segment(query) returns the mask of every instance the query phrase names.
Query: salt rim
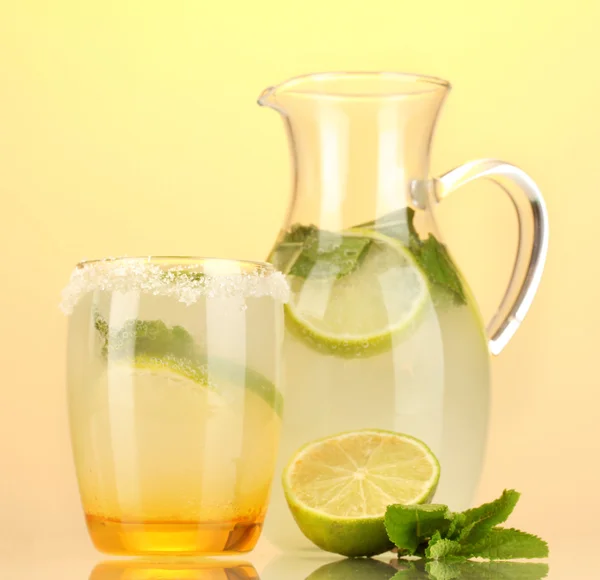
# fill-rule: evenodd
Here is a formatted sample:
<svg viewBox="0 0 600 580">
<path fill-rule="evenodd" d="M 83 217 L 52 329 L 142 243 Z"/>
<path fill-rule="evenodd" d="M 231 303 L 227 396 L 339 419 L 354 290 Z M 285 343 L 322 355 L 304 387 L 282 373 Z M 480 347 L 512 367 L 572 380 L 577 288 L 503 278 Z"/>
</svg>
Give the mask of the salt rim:
<svg viewBox="0 0 600 580">
<path fill-rule="evenodd" d="M 253 263 L 255 267 L 253 271 L 230 274 L 208 274 L 196 271 L 205 259 L 198 259 L 197 265 L 187 261 L 185 265 L 180 264 L 170 267 L 161 266 L 145 259 L 135 258 L 106 259 L 80 263 L 72 273 L 68 284 L 61 293 L 62 298 L 60 309 L 67 315 L 71 314 L 79 301 L 86 294 L 97 290 L 111 292 L 128 292 L 135 291 L 154 295 L 171 297 L 189 306 L 202 298 L 233 297 L 259 297 L 268 296 L 285 304 L 289 299 L 289 287 L 284 275 L 267 264 Z"/>
</svg>

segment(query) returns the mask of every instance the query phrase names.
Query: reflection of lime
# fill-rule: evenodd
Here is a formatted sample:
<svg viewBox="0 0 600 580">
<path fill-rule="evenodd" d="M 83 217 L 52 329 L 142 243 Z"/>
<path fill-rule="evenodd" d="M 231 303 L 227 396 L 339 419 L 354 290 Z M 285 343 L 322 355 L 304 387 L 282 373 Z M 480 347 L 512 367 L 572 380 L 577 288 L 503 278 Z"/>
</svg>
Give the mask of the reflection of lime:
<svg viewBox="0 0 600 580">
<path fill-rule="evenodd" d="M 394 503 L 409 504 L 423 503 L 432 498 L 439 478 L 440 468 L 437 459 L 424 443 L 409 436 L 389 431 L 368 429 L 341 434 L 307 444 L 297 452 L 283 473 L 283 485 L 287 501 L 297 523 L 305 536 L 322 549 L 348 556 L 371 556 L 385 552 L 392 547 L 384 528 L 384 517 L 387 506 Z"/>
<path fill-rule="evenodd" d="M 364 230 L 351 230 L 343 235 L 370 239 L 371 243 L 366 255 L 358 267 L 353 272 L 339 278 L 322 276 L 317 262 L 312 275 L 307 278 L 288 276 L 292 291 L 292 298 L 286 309 L 288 328 L 317 350 L 330 354 L 346 357 L 370 356 L 388 349 L 392 344 L 393 338 L 411 330 L 423 309 L 429 294 L 426 280 L 410 253 L 400 242 L 376 232 Z"/>
<path fill-rule="evenodd" d="M 314 571 L 306 580 L 389 580 L 398 572 L 394 567 L 377 560 L 369 559 L 346 559 L 340 561 L 328 563 Z"/>
</svg>

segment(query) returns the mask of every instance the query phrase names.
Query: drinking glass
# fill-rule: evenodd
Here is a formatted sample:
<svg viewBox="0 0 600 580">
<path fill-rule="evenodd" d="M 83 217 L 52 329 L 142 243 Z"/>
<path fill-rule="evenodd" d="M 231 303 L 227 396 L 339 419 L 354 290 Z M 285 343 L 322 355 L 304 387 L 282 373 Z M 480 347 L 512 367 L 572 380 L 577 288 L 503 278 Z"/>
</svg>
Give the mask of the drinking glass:
<svg viewBox="0 0 600 580">
<path fill-rule="evenodd" d="M 284 277 L 267 263 L 183 257 L 150 257 L 108 259 L 78 263 L 63 294 L 62 308 L 70 316 L 68 346 L 68 400 L 73 451 L 81 498 L 90 537 L 100 551 L 112 554 L 182 554 L 237 553 L 252 550 L 259 536 L 266 510 L 277 451 L 283 400 L 279 385 L 280 348 L 283 332 L 283 305 L 289 292 Z"/>
</svg>

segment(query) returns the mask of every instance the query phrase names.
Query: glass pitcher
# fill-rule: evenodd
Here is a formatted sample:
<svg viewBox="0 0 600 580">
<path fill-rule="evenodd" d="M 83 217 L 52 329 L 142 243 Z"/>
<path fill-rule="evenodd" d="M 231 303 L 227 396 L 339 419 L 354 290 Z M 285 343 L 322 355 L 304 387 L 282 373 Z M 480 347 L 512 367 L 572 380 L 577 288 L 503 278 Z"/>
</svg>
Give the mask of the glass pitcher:
<svg viewBox="0 0 600 580">
<path fill-rule="evenodd" d="M 545 205 L 538 187 L 526 173 L 509 163 L 489 159 L 470 162 L 439 177 L 429 176 L 430 147 L 437 117 L 451 86 L 445 80 L 406 73 L 320 73 L 298 77 L 263 91 L 258 104 L 276 109 L 285 121 L 294 166 L 292 203 L 269 260 L 287 275 L 293 295 L 286 309 L 286 332 L 283 351 L 286 407 L 279 461 L 279 473 L 297 449 L 311 440 L 354 429 L 377 428 L 407 433 L 424 441 L 440 460 L 442 470 L 435 501 L 459 510 L 470 506 L 481 472 L 486 440 L 489 394 L 489 353 L 499 355 L 524 318 L 539 285 L 547 250 L 548 229 Z M 434 221 L 436 206 L 456 188 L 479 177 L 494 180 L 509 194 L 518 212 L 520 239 L 513 275 L 496 314 L 485 327 L 472 293 L 445 246 Z M 310 547 L 293 522 L 280 485 L 275 485 L 266 527 L 267 538 L 284 548 Z"/>
</svg>

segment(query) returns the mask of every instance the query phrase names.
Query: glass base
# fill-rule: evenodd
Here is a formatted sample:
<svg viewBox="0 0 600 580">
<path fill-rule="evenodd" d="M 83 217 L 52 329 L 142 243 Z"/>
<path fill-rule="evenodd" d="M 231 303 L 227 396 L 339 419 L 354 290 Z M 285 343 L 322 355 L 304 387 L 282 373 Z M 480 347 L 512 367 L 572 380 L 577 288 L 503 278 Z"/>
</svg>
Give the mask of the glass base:
<svg viewBox="0 0 600 580">
<path fill-rule="evenodd" d="M 87 526 L 92 540 L 96 548 L 103 553 L 114 555 L 194 555 L 238 553 L 248 552 L 254 548 L 261 532 L 263 522 L 226 522 L 208 523 L 186 522 L 122 522 L 90 515 L 86 515 Z"/>
</svg>

